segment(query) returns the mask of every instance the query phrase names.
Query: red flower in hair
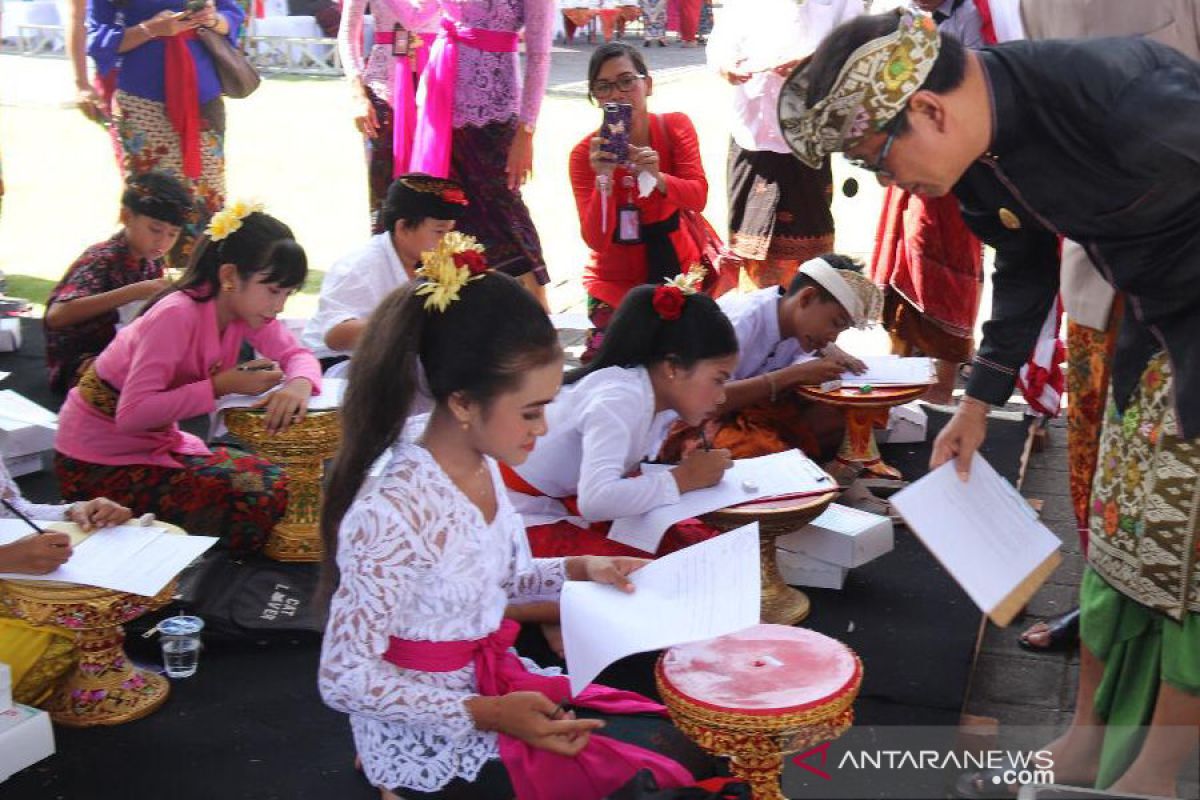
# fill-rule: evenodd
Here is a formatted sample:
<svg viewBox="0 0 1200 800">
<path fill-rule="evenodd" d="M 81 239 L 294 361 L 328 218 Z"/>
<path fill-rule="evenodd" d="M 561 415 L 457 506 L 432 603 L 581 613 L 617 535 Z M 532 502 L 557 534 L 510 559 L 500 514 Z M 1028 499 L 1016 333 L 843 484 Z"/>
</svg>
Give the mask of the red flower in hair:
<svg viewBox="0 0 1200 800">
<path fill-rule="evenodd" d="M 456 267 L 466 267 L 472 276 L 484 274 L 489 268 L 482 253 L 475 250 L 466 250 L 453 254 L 453 261 Z"/>
<path fill-rule="evenodd" d="M 455 187 L 444 188 L 440 195 L 441 199 L 445 202 L 464 206 L 468 205 L 468 200 L 463 190 Z"/>
<path fill-rule="evenodd" d="M 672 321 L 679 319 L 682 313 L 685 300 L 685 295 L 678 286 L 668 285 L 656 288 L 653 294 L 652 305 L 654 309 L 663 320 Z"/>
</svg>

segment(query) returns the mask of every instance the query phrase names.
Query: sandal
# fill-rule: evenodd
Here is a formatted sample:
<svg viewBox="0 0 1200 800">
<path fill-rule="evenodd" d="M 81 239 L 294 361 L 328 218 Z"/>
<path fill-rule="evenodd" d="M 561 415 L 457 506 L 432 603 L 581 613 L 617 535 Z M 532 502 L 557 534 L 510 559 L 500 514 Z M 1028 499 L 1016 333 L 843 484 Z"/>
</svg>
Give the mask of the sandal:
<svg viewBox="0 0 1200 800">
<path fill-rule="evenodd" d="M 1063 614 L 1043 620 L 1041 624 L 1045 626 L 1048 634 L 1048 641 L 1046 645 L 1040 646 L 1030 641 L 1026 638 L 1030 631 L 1023 633 L 1018 640 L 1019 646 L 1026 650 L 1034 652 L 1050 652 L 1068 650 L 1077 645 L 1079 641 L 1079 627 L 1080 609 L 1077 607 Z"/>
<path fill-rule="evenodd" d="M 1004 774 L 1011 771 L 1007 768 L 994 768 L 981 770 L 960 775 L 955 782 L 952 793 L 956 797 L 966 800 L 1011 800 L 1017 797 L 1018 786 L 1004 782 Z"/>
</svg>

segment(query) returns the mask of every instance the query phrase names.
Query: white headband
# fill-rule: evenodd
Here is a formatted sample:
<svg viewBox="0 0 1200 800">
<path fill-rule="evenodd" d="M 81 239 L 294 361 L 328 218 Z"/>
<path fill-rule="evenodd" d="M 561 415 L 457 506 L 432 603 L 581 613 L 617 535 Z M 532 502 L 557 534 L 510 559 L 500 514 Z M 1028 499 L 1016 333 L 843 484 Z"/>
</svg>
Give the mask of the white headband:
<svg viewBox="0 0 1200 800">
<path fill-rule="evenodd" d="M 851 316 L 856 326 L 862 326 L 865 322 L 865 311 L 862 299 L 842 276 L 840 271 L 821 258 L 813 258 L 802 265 L 799 270 L 800 274 L 805 274 L 811 277 L 838 300 Z"/>
</svg>

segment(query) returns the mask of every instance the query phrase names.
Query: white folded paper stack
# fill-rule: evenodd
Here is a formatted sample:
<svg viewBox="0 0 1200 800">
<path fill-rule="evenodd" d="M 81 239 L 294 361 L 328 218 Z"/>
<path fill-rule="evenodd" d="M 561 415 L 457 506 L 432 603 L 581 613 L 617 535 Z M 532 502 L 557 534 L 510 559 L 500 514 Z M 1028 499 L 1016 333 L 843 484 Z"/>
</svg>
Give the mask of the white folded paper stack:
<svg viewBox="0 0 1200 800">
<path fill-rule="evenodd" d="M 0 390 L 0 449 L 10 474 L 15 477 L 39 471 L 45 467 L 45 456 L 52 451 L 57 428 L 57 415 L 13 390 Z"/>
<path fill-rule="evenodd" d="M 892 550 L 894 545 L 893 527 L 890 518 L 833 503 L 814 521 L 800 530 L 777 538 L 777 558 L 781 575 L 788 584 L 818 588 L 841 589 L 848 569 L 860 566 Z"/>
<path fill-rule="evenodd" d="M 924 442 L 927 435 L 927 414 L 919 401 L 912 402 L 893 407 L 889 411 L 889 416 L 886 428 L 878 429 L 875 432 L 877 442 L 881 444 L 886 443 L 894 444 Z"/>
<path fill-rule="evenodd" d="M 0 713 L 7 711 L 12 707 L 12 675 L 10 666 L 0 661 Z"/>
<path fill-rule="evenodd" d="M 20 319 L 16 317 L 4 317 L 0 319 L 0 352 L 13 352 L 20 349 L 22 342 L 22 336 L 20 326 Z"/>
<path fill-rule="evenodd" d="M 0 713 L 0 782 L 5 781 L 14 774 L 55 753 L 55 747 L 52 727 L 49 716 L 46 712 L 23 705 L 14 705 L 7 710 Z"/>
</svg>

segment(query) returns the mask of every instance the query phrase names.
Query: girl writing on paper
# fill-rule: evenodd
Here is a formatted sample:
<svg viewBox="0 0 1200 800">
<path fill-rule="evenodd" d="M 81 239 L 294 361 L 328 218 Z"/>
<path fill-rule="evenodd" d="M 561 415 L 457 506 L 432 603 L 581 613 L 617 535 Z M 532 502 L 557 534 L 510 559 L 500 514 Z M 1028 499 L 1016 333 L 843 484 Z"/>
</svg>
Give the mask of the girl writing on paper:
<svg viewBox="0 0 1200 800">
<path fill-rule="evenodd" d="M 555 599 L 566 580 L 593 580 L 631 591 L 628 575 L 644 563 L 641 559 L 598 557 L 532 559 L 521 522 L 504 491 L 497 462 L 516 466 L 526 459 L 548 427 L 544 411 L 562 380 L 562 355 L 553 326 L 535 300 L 508 276 L 488 271 L 477 243 L 457 238 L 424 260 L 417 282 L 396 290 L 376 310 L 353 360 L 343 408 L 344 443 L 331 471 L 322 521 L 327 584 L 333 591 L 319 674 L 320 693 L 330 706 L 348 714 L 365 775 L 388 798 L 532 798 L 536 800 L 586 800 L 609 795 L 642 768 L 650 768 L 664 787 L 691 783 L 689 772 L 671 758 L 598 734 L 605 722 L 578 718 L 556 705 L 568 697 L 567 679 L 510 653 L 519 625 L 502 619 L 509 604 Z M 697 755 L 658 713 L 661 707 L 633 694 L 591 685 L 571 702 L 610 714 L 653 712 L 615 725 L 641 744 Z M 418 385 L 419 369 L 435 399 L 435 408 L 418 442 L 400 438 Z M 387 461 L 380 478 L 367 483 L 367 472 L 381 456 Z"/>
<path fill-rule="evenodd" d="M 698 293 L 699 274 L 694 272 L 662 286 L 640 286 L 628 293 L 613 319 L 601 351 L 591 363 L 566 375 L 565 386 L 546 412 L 551 432 L 523 464 L 505 472 L 511 500 L 524 516 L 533 553 L 540 556 L 584 554 L 647 555 L 627 545 L 607 539 L 608 521 L 678 502 L 682 493 L 715 485 L 732 463 L 728 450 L 693 451 L 676 467 L 637 474 L 643 462 L 656 456 L 669 427 L 677 418 L 696 426 L 717 410 L 725 397 L 724 385 L 736 369 L 738 346 L 734 330 L 711 297 Z M 716 530 L 691 520 L 672 526 L 655 553 L 660 556 L 715 535 Z"/>
<path fill-rule="evenodd" d="M 81 499 L 103 495 L 179 525 L 189 532 L 217 536 L 236 553 L 256 552 L 287 508 L 286 478 L 280 466 L 228 446 L 210 450 L 202 441 L 178 428 L 181 420 L 213 411 L 218 398 L 230 393 L 258 394 L 278 386 L 277 391 L 260 401 L 268 430 L 281 431 L 303 419 L 310 395 L 320 387 L 320 364 L 275 317 L 307 274 L 306 255 L 286 225 L 251 204 L 235 203 L 213 218 L 182 280 L 128 327 L 84 370 L 60 412 L 55 465 L 65 499 Z M 237 358 L 244 341 L 266 357 L 238 366 Z"/>
<path fill-rule="evenodd" d="M 68 672 L 75 662 L 74 636 L 55 626 L 35 626 L 11 617 L 0 616 L 0 662 L 12 667 L 13 700 L 26 705 L 38 705 L 47 699 L 60 678 Z M 64 520 L 78 524 L 84 531 L 123 524 L 132 517 L 131 510 L 103 497 L 70 504 L 38 504 L 26 500 L 0 458 L 0 496 L 27 518 L 41 521 Z M 69 560 L 72 550 L 68 533 L 48 531 L 41 534 L 34 533 L 0 546 L 0 573 L 19 573 L 34 576 L 51 572 Z M 0 518 L 16 517 L 14 513 L 0 505 Z"/>
</svg>

